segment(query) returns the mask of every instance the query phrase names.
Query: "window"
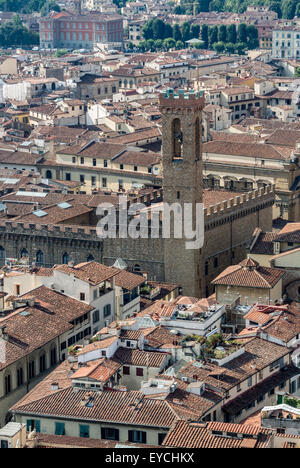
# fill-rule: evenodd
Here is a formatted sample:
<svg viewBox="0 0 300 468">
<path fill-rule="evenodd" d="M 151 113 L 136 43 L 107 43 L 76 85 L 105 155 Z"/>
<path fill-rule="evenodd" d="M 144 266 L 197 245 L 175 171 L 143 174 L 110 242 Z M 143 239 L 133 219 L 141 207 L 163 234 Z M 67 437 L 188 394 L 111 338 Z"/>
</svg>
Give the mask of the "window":
<svg viewBox="0 0 300 468">
<path fill-rule="evenodd" d="M 123 366 L 123 375 L 130 375 L 130 367 L 128 366 Z"/>
<path fill-rule="evenodd" d="M 248 378 L 248 387 L 251 387 L 252 385 L 252 376 Z"/>
<path fill-rule="evenodd" d="M 102 187 L 105 188 L 107 187 L 107 179 L 106 178 L 102 178 Z"/>
<path fill-rule="evenodd" d="M 65 435 L 65 423 L 57 422 L 55 424 L 55 435 L 63 435 L 61 436 Z"/>
<path fill-rule="evenodd" d="M 65 175 L 66 181 L 71 181 L 71 173 L 66 173 Z"/>
<path fill-rule="evenodd" d="M 80 175 L 80 182 L 83 184 L 85 181 L 85 176 L 84 175 Z"/>
<path fill-rule="evenodd" d="M 89 438 L 90 436 L 90 429 L 88 425 L 79 425 L 79 433 L 81 438 Z"/>
<path fill-rule="evenodd" d="M 45 354 L 44 354 L 40 356 L 40 373 L 44 372 L 46 369 L 46 358 Z"/>
<path fill-rule="evenodd" d="M 138 172 L 136 171 L 138 171 L 138 167 L 136 166 L 134 166 L 134 171 Z"/>
<path fill-rule="evenodd" d="M 166 436 L 167 435 L 163 433 L 159 433 L 158 436 L 158 445 L 162 445 L 163 442 Z"/>
<path fill-rule="evenodd" d="M 35 363 L 34 361 L 30 361 L 28 365 L 28 378 L 30 379 L 34 378 L 35 374 Z"/>
<path fill-rule="evenodd" d="M 10 393 L 11 391 L 11 376 L 9 375 L 8 374 L 5 378 L 5 393 L 6 395 Z"/>
<path fill-rule="evenodd" d="M 19 368 L 18 370 L 17 368 L 17 386 L 19 387 L 23 385 L 24 381 L 23 372 L 23 368 Z"/>
<path fill-rule="evenodd" d="M 50 360 L 51 366 L 52 366 L 56 365 L 57 361 L 56 350 L 56 348 L 52 348 L 50 352 Z"/>
<path fill-rule="evenodd" d="M 108 167 L 108 163 L 106 159 L 105 161 L 104 159 L 103 164 L 105 168 Z"/>
<path fill-rule="evenodd" d="M 94 167 L 98 164 L 97 163 L 96 159 L 93 159 L 93 165 Z"/>
<path fill-rule="evenodd" d="M 27 420 L 26 422 L 27 428 L 27 432 L 29 432 L 35 430 L 36 430 L 37 433 L 40 433 L 40 421 L 38 420 Z"/>
<path fill-rule="evenodd" d="M 120 179 L 118 182 L 119 186 L 119 190 L 123 190 L 124 186 L 123 184 L 123 180 Z"/>
<path fill-rule="evenodd" d="M 140 431 L 135 431 L 129 430 L 128 433 L 128 438 L 129 442 L 133 442 L 146 444 L 147 443 L 147 439 L 146 432 Z"/>
<path fill-rule="evenodd" d="M 142 368 L 136 368 L 136 376 L 141 377 L 143 377 L 144 373 L 144 369 Z"/>
<path fill-rule="evenodd" d="M 72 157 L 72 163 L 75 164 L 76 162 L 76 157 Z"/>
<path fill-rule="evenodd" d="M 97 310 L 93 312 L 93 323 L 95 323 L 99 322 L 100 318 L 100 314 L 99 310 Z"/>
<path fill-rule="evenodd" d="M 101 437 L 102 439 L 111 440 L 119 440 L 119 430 L 114 428 L 101 428 Z"/>
<path fill-rule="evenodd" d="M 92 186 L 96 186 L 96 176 L 91 176 L 91 184 Z"/>
<path fill-rule="evenodd" d="M 110 304 L 106 304 L 108 305 L 104 306 L 103 312 L 104 316 L 104 318 L 110 316 L 111 314 L 111 306 Z"/>
<path fill-rule="evenodd" d="M 123 170 L 124 167 L 123 164 L 120 164 L 120 170 Z"/>
<path fill-rule="evenodd" d="M 8 449 L 8 441 L 6 440 L 0 440 L 0 448 L 3 449 Z"/>
<path fill-rule="evenodd" d="M 18 296 L 20 295 L 20 286 L 21 285 L 17 284 L 15 286 L 15 295 Z"/>
</svg>

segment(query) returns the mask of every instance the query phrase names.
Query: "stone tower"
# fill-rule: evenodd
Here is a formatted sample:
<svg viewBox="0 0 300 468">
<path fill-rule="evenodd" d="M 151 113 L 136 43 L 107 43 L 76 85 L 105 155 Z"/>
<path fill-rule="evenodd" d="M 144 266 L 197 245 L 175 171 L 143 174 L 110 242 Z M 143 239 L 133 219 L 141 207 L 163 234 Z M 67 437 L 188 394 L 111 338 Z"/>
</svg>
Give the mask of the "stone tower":
<svg viewBox="0 0 300 468">
<path fill-rule="evenodd" d="M 193 209 L 195 215 L 197 203 L 202 203 L 203 197 L 202 166 L 202 110 L 204 106 L 204 98 L 202 92 L 190 92 L 186 93 L 181 89 L 176 95 L 172 89 L 160 95 L 160 108 L 162 116 L 162 128 L 163 184 L 163 201 L 168 204 L 179 203 L 184 211 L 184 203 L 192 203 Z M 186 249 L 186 237 L 174 238 L 174 219 L 171 215 L 171 239 L 164 239 L 164 252 L 165 280 L 182 284 L 183 294 L 196 297 L 200 297 L 202 268 L 201 263 L 201 254 L 199 249 Z M 192 223 L 195 229 L 195 218 Z"/>
</svg>

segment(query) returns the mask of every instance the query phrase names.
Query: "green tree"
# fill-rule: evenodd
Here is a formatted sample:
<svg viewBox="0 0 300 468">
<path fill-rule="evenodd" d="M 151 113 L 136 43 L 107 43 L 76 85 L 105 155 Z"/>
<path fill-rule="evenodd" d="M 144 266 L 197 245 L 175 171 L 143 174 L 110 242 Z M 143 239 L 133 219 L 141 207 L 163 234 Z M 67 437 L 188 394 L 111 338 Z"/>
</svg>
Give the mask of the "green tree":
<svg viewBox="0 0 300 468">
<path fill-rule="evenodd" d="M 203 40 L 205 48 L 208 48 L 208 40 L 209 42 L 208 33 L 208 26 L 205 24 L 203 24 L 201 28 L 201 39 Z"/>
<path fill-rule="evenodd" d="M 221 41 L 219 41 L 213 44 L 213 48 L 217 53 L 221 53 L 224 52 L 225 48 L 225 43 Z"/>
<path fill-rule="evenodd" d="M 188 41 L 190 38 L 191 40 L 191 35 L 190 24 L 186 22 L 185 21 L 182 25 L 182 38 L 183 42 Z"/>
<path fill-rule="evenodd" d="M 176 50 L 179 50 L 184 49 L 185 45 L 184 44 L 181 40 L 178 40 L 176 43 Z"/>
<path fill-rule="evenodd" d="M 174 39 L 172 38 L 165 38 L 163 42 L 163 46 L 165 50 L 171 50 L 169 49 L 174 48 L 176 47 L 176 43 Z"/>
<path fill-rule="evenodd" d="M 197 40 L 200 36 L 200 25 L 196 24 L 195 24 L 191 26 L 191 38 L 197 38 Z"/>
<path fill-rule="evenodd" d="M 218 41 L 221 42 L 226 43 L 227 39 L 227 30 L 226 25 L 220 25 L 220 27 L 218 29 Z"/>
<path fill-rule="evenodd" d="M 236 25 L 234 24 L 232 24 L 227 27 L 227 42 L 235 44 L 237 42 Z"/>
<path fill-rule="evenodd" d="M 230 54 L 236 53 L 235 52 L 236 48 L 236 44 L 229 42 L 225 44 L 225 51 Z"/>
<path fill-rule="evenodd" d="M 164 39 L 165 37 L 165 23 L 160 19 L 156 18 L 153 22 L 152 27 L 153 33 L 153 37 L 150 39 Z"/>
<path fill-rule="evenodd" d="M 298 1 L 296 0 L 283 0 L 282 5 L 282 14 L 283 18 L 289 19 L 293 19 L 295 15 Z"/>
<path fill-rule="evenodd" d="M 153 19 L 152 19 L 148 21 L 144 24 L 144 25 L 142 29 L 142 34 L 145 40 L 149 39 L 153 39 Z"/>
<path fill-rule="evenodd" d="M 214 43 L 218 42 L 218 27 L 216 26 L 211 26 L 213 27 L 209 28 L 209 47 L 212 47 Z"/>
<path fill-rule="evenodd" d="M 247 41 L 247 26 L 245 23 L 241 23 L 238 25 L 237 34 L 237 41 L 241 43 L 246 43 Z"/>
<path fill-rule="evenodd" d="M 173 30 L 172 26 L 168 23 L 165 24 L 164 34 L 164 38 L 168 38 L 173 36 Z"/>
<path fill-rule="evenodd" d="M 172 35 L 173 39 L 177 42 L 177 41 L 181 41 L 182 40 L 182 36 L 181 31 L 179 26 L 180 25 L 176 23 L 173 27 L 173 30 Z"/>
<path fill-rule="evenodd" d="M 248 44 L 248 48 L 250 49 L 254 49 L 258 47 L 259 47 L 259 39 L 258 32 L 257 28 L 253 25 L 248 25 L 246 28 L 247 38 L 246 36 L 246 41 L 239 41 L 241 42 L 245 42 Z"/>
<path fill-rule="evenodd" d="M 155 50 L 162 50 L 163 46 L 163 40 L 159 39 L 155 40 L 154 44 Z"/>
</svg>

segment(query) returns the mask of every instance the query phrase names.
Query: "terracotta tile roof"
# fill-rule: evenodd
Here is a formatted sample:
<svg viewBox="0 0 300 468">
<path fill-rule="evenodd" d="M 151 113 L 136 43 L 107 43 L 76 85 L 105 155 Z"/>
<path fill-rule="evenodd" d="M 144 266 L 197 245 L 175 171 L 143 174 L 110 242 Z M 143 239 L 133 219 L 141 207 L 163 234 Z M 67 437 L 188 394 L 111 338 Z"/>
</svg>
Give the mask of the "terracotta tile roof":
<svg viewBox="0 0 300 468">
<path fill-rule="evenodd" d="M 110 160 L 125 150 L 125 146 L 121 144 L 83 141 L 79 144 L 76 143 L 58 150 L 56 154 L 78 155 L 83 156 Z"/>
<path fill-rule="evenodd" d="M 267 233 L 262 233 L 259 235 L 257 240 L 254 245 L 251 249 L 251 253 L 255 254 L 266 255 L 273 255 L 274 253 L 274 247 L 273 243 L 276 236 L 276 233 L 272 232 L 265 232 Z"/>
<path fill-rule="evenodd" d="M 90 396 L 92 393 L 81 390 L 74 392 L 73 388 L 68 388 L 57 391 L 53 393 L 49 392 L 46 396 L 38 395 L 35 390 L 36 400 L 29 401 L 31 396 L 31 391 L 27 396 L 28 400 L 24 399 L 20 402 L 13 406 L 11 410 L 19 414 L 24 414 L 29 415 L 66 418 L 75 418 L 80 421 L 106 422 L 129 425 L 168 428 L 179 418 L 176 413 L 166 401 L 150 399 L 144 398 L 142 393 L 135 391 L 126 392 L 118 391 L 112 391 L 94 392 L 92 396 L 93 405 L 90 408 L 82 404 L 83 400 Z"/>
<path fill-rule="evenodd" d="M 140 340 L 144 335 L 144 331 L 142 330 L 121 330 L 120 335 L 120 339 L 124 339 L 136 341 Z"/>
<path fill-rule="evenodd" d="M 6 344 L 6 364 L 0 364 L 0 370 L 36 350 L 57 337 L 73 328 L 70 322 L 90 312 L 93 308 L 83 303 L 44 286 L 31 291 L 18 299 L 35 299 L 35 304 L 31 306 L 27 306 L 17 309 L 7 317 L 0 319 L 0 324 L 6 326 L 6 331 L 8 334 L 8 341 Z"/>
<path fill-rule="evenodd" d="M 234 399 L 231 400 L 222 407 L 222 410 L 230 414 L 234 415 L 241 410 L 245 408 L 252 402 L 256 400 L 261 396 L 265 395 L 267 392 L 285 382 L 289 381 L 291 378 L 300 374 L 300 370 L 293 365 L 289 365 L 286 369 L 278 371 L 258 384 L 252 387 L 247 391 L 242 393 Z"/>
<path fill-rule="evenodd" d="M 260 370 L 263 369 L 280 358 L 290 353 L 290 349 L 263 339 L 257 337 L 255 338 L 247 339 L 244 344 L 245 352 L 238 357 L 233 359 L 223 366 L 219 366 L 213 363 L 203 363 L 196 361 L 191 362 L 181 368 L 178 375 L 182 378 L 182 376 L 186 376 L 192 381 L 196 380 L 205 382 L 209 388 L 213 388 L 222 393 L 224 393 Z M 243 342 L 241 337 L 239 342 Z"/>
<path fill-rule="evenodd" d="M 113 357 L 118 360 L 124 364 L 136 366 L 147 367 L 153 367 L 160 368 L 164 363 L 170 359 L 170 355 L 168 353 L 156 352 L 151 352 L 153 351 L 148 352 L 135 349 L 119 348 Z"/>
<path fill-rule="evenodd" d="M 300 243 L 300 223 L 288 223 L 282 228 L 280 232 L 276 235 L 274 240 L 277 242 L 287 242 Z"/>
<path fill-rule="evenodd" d="M 111 279 L 115 276 L 119 274 L 120 270 L 116 268 L 106 266 L 99 263 L 95 261 L 90 261 L 92 262 L 87 262 L 76 265 L 75 266 L 63 265 L 56 266 L 55 269 L 68 275 L 73 275 L 77 278 L 81 280 L 89 283 L 93 285 L 97 285 Z"/>
<path fill-rule="evenodd" d="M 78 351 L 78 355 L 80 355 L 95 351 L 95 350 L 99 350 L 104 349 L 109 347 L 118 340 L 118 336 L 114 336 L 109 338 L 91 343 L 87 345 L 79 352 Z"/>
<path fill-rule="evenodd" d="M 102 439 L 96 439 L 76 437 L 67 436 L 63 436 L 44 434 L 39 433 L 36 437 L 37 439 L 37 448 L 83 448 L 87 449 L 100 448 L 106 449 L 110 448 L 114 448 L 121 443 L 118 441 L 113 441 Z M 129 448 L 133 447 L 137 447 L 137 444 L 132 443 L 128 442 L 122 442 L 121 445 Z M 160 446 L 141 444 L 139 442 L 138 447 L 141 448 L 155 448 Z"/>
<path fill-rule="evenodd" d="M 258 433 L 254 432 L 254 434 L 251 426 L 223 423 L 205 423 L 189 422 L 182 420 L 175 422 L 165 439 L 162 445 L 166 447 L 199 448 L 241 448 L 250 443 L 253 448 L 269 448 L 271 439 L 271 432 L 265 429 L 260 429 Z M 243 438 L 232 437 L 225 435 L 215 435 L 212 431 L 221 431 L 225 433 L 234 433 L 243 434 Z"/>
<path fill-rule="evenodd" d="M 269 289 L 273 288 L 284 275 L 284 271 L 278 269 L 259 266 L 259 264 L 251 259 L 247 259 L 237 265 L 234 265 L 227 268 L 211 282 L 215 285 L 225 285 L 246 287 L 259 288 L 265 288 Z"/>
<path fill-rule="evenodd" d="M 296 143 L 300 140 L 300 133 L 299 129 L 298 131 L 294 129 L 293 130 L 289 129 L 276 129 L 270 136 L 266 138 L 265 143 L 273 145 L 286 146 L 290 147 L 290 154 L 291 152 L 291 148 L 295 148 L 296 147 Z M 287 98 L 287 100 L 291 98 L 293 93 L 291 92 Z M 275 97 L 277 96 L 273 96 L 271 97 Z"/>
<path fill-rule="evenodd" d="M 145 282 L 145 278 L 143 276 L 132 273 L 125 270 L 120 270 L 118 274 L 115 277 L 115 282 L 116 286 L 122 287 L 122 288 L 130 291 L 136 288 L 141 285 Z"/>
<path fill-rule="evenodd" d="M 144 166 L 149 167 L 160 162 L 161 159 L 159 154 L 150 152 L 144 152 L 132 151 L 126 150 L 126 151 L 121 154 L 121 155 L 114 159 L 114 163 L 121 163 L 131 165 Z"/>
<path fill-rule="evenodd" d="M 284 160 L 286 159 L 278 149 L 276 149 L 271 145 L 266 145 L 259 143 L 243 143 L 222 141 L 214 140 L 203 144 L 203 153 L 208 153 L 225 155 L 242 156 L 253 158 Z"/>
</svg>

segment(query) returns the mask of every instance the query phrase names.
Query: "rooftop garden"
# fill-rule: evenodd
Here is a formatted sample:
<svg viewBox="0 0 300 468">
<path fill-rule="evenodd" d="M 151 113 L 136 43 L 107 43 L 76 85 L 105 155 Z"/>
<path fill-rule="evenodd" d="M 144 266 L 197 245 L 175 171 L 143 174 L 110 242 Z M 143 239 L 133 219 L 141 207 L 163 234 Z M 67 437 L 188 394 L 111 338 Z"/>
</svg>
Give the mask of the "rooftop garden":
<svg viewBox="0 0 300 468">
<path fill-rule="evenodd" d="M 208 337 L 209 338 L 201 337 L 205 340 L 202 347 L 202 353 L 201 358 L 211 359 L 215 359 L 220 360 L 234 353 L 238 350 L 243 347 L 243 343 L 242 343 L 237 340 L 227 340 L 222 333 L 217 333 L 215 334 Z"/>
</svg>

